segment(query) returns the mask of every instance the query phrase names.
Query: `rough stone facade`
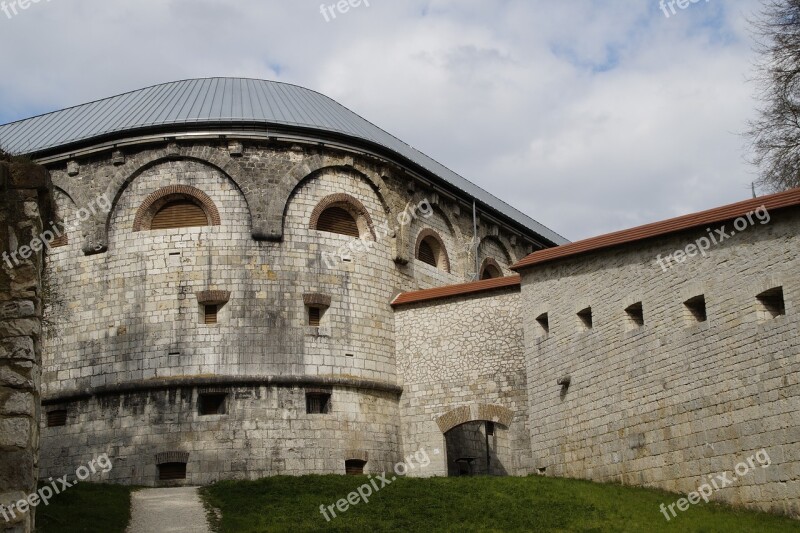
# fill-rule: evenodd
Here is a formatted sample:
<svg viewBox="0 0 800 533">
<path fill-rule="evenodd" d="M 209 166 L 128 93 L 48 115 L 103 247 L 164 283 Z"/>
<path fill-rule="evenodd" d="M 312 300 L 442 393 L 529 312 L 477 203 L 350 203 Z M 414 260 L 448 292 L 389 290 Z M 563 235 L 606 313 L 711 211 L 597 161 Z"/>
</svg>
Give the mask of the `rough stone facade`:
<svg viewBox="0 0 800 533">
<path fill-rule="evenodd" d="M 39 441 L 41 338 L 42 301 L 45 296 L 43 279 L 44 247 L 42 241 L 36 239 L 42 232 L 42 217 L 49 218 L 52 214 L 52 197 L 47 173 L 43 168 L 21 162 L 0 162 L 0 253 L 4 254 L 0 262 L 0 505 L 4 506 L 0 519 L 0 531 L 23 533 L 32 531 L 34 523 L 34 511 L 21 513 L 19 509 L 9 511 L 8 507 L 28 498 L 36 489 Z M 8 255 L 19 250 L 23 255 Z"/>
<path fill-rule="evenodd" d="M 708 234 L 703 228 L 540 264 L 522 270 L 522 303 L 528 376 L 530 435 L 534 466 L 547 474 L 658 487 L 685 494 L 693 492 L 713 475 L 728 472 L 736 481 L 713 494 L 712 498 L 800 517 L 800 353 L 797 340 L 799 319 L 800 219 L 797 207 L 773 213 L 768 225 L 758 222 L 709 250 L 707 258 L 699 255 L 664 271 L 656 261 Z M 773 318 L 756 298 L 760 293 L 782 287 L 786 314 Z M 759 462 L 745 474 L 733 474 L 735 466 L 765 449 L 772 463 L 764 469 Z M 701 323 L 684 303 L 703 294 L 708 319 Z M 625 311 L 640 302 L 645 325 L 639 327 Z M 576 313 L 591 306 L 592 328 L 588 331 Z M 549 333 L 536 319 L 547 312 Z M 566 389 L 558 380 L 570 376 Z"/>
<path fill-rule="evenodd" d="M 405 454 L 421 449 L 455 449 L 455 444 L 444 436 L 451 431 L 457 432 L 462 424 L 479 421 L 495 422 L 495 434 L 491 439 L 493 474 L 525 475 L 531 470 L 527 405 L 526 368 L 523 350 L 519 287 L 477 295 L 469 295 L 397 307 L 395 314 L 398 375 L 404 391 L 400 401 L 401 437 Z M 458 458 L 443 454 L 433 459 L 428 470 L 418 475 L 446 475 L 454 469 L 453 461 Z M 481 456 L 462 450 L 461 455 L 476 457 L 473 467 L 475 472 L 485 472 L 485 461 Z M 483 432 L 482 428 L 472 427 L 472 433 Z"/>
<path fill-rule="evenodd" d="M 49 266 L 53 289 L 47 312 L 43 388 L 45 412 L 66 411 L 66 426 L 49 427 L 42 421 L 42 475 L 61 475 L 105 452 L 116 467 L 103 478 L 145 485 L 159 483 L 156 473 L 160 454 L 188 454 L 186 483 L 274 474 L 343 472 L 346 455 L 368 455 L 367 471 L 377 471 L 401 458 L 398 428 L 400 385 L 395 354 L 395 319 L 389 303 L 396 293 L 462 282 L 475 274 L 472 213 L 467 204 L 426 188 L 388 162 L 302 143 L 179 140 L 49 163 L 62 216 L 68 224 L 67 244 L 53 249 Z M 532 250 L 532 241 L 492 221 L 480 219 L 478 264 L 489 259 L 503 266 Z M 175 193 L 192 197 L 209 215 L 209 226 L 148 231 L 155 209 Z M 313 229 L 320 206 L 337 204 L 346 199 L 359 217 L 361 240 Z M 434 267 L 415 258 L 416 238 L 425 231 L 436 231 L 448 255 L 447 266 Z M 210 417 L 198 415 L 198 394 L 210 386 L 227 395 L 227 413 Z M 330 412 L 306 416 L 303 393 L 320 387 L 331 389 Z M 205 324 L 203 311 L 208 303 L 216 304 L 216 324 Z M 322 307 L 319 325 L 308 325 L 308 306 Z"/>
</svg>

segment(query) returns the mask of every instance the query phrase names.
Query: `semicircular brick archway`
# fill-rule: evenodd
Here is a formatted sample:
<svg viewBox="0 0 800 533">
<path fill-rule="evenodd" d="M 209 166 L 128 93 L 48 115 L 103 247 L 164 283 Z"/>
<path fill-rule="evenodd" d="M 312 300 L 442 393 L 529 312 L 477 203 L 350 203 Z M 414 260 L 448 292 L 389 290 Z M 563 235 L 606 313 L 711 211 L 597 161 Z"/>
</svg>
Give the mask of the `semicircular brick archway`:
<svg viewBox="0 0 800 533">
<path fill-rule="evenodd" d="M 513 412 L 509 409 L 501 405 L 483 404 L 470 404 L 453 409 L 442 415 L 437 418 L 436 422 L 443 434 L 460 425 L 474 421 L 489 421 L 497 423 L 507 427 L 510 425 L 513 419 Z"/>
</svg>

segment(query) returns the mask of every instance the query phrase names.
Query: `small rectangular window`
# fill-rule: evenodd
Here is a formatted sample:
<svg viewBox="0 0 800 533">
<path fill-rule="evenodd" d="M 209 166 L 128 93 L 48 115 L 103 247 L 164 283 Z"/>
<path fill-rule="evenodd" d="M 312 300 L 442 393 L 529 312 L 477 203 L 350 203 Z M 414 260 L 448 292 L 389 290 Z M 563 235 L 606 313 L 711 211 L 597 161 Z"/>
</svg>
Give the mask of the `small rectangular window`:
<svg viewBox="0 0 800 533">
<path fill-rule="evenodd" d="M 227 394 L 221 393 L 204 393 L 199 395 L 198 408 L 200 416 L 217 415 L 221 415 L 226 413 L 226 404 Z"/>
<path fill-rule="evenodd" d="M 330 401 L 331 395 L 324 393 L 306 393 L 306 410 L 307 414 L 328 414 L 330 407 Z"/>
<path fill-rule="evenodd" d="M 67 410 L 63 409 L 58 410 L 47 411 L 47 427 L 55 427 L 66 426 L 67 418 Z"/>
<path fill-rule="evenodd" d="M 319 327 L 320 325 L 322 315 L 321 308 L 317 307 L 308 307 L 308 326 Z"/>
<path fill-rule="evenodd" d="M 186 463 L 165 463 L 158 465 L 159 480 L 165 481 L 186 479 Z"/>
<path fill-rule="evenodd" d="M 706 304 L 704 295 L 698 295 L 685 301 L 684 304 L 688 314 L 688 319 L 690 324 L 702 323 L 707 321 L 707 317 Z"/>
<path fill-rule="evenodd" d="M 209 325 L 213 324 L 217 324 L 218 320 L 218 312 L 219 306 L 216 304 L 209 304 L 204 306 L 204 324 Z"/>
<path fill-rule="evenodd" d="M 638 302 L 627 307 L 625 311 L 628 321 L 628 329 L 631 330 L 637 329 L 644 326 L 644 319 L 642 303 Z"/>
<path fill-rule="evenodd" d="M 785 315 L 785 305 L 783 291 L 782 287 L 777 287 L 763 292 L 756 297 L 759 305 L 759 313 L 761 320 L 767 320 Z"/>
<path fill-rule="evenodd" d="M 584 331 L 590 331 L 593 327 L 593 323 L 592 310 L 590 306 L 576 313 L 579 320 L 579 324 L 580 328 Z"/>
<path fill-rule="evenodd" d="M 366 461 L 360 460 L 346 460 L 345 465 L 346 475 L 363 475 Z"/>
<path fill-rule="evenodd" d="M 496 423 L 487 421 L 486 424 L 486 432 L 487 436 L 493 436 L 495 433 L 495 424 Z"/>
<path fill-rule="evenodd" d="M 545 336 L 549 334 L 549 321 L 547 313 L 541 313 L 536 319 L 539 329 L 540 336 Z"/>
</svg>

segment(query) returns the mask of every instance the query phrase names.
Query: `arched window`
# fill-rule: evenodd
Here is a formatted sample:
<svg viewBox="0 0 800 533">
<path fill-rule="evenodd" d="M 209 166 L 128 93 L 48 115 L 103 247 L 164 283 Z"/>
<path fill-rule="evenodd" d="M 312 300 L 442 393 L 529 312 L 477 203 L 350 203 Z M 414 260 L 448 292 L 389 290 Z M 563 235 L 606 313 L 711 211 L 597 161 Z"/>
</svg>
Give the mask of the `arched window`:
<svg viewBox="0 0 800 533">
<path fill-rule="evenodd" d="M 483 280 L 493 279 L 503 277 L 503 272 L 501 268 L 497 262 L 492 258 L 486 258 L 483 263 L 481 268 L 480 275 L 480 279 Z"/>
<path fill-rule="evenodd" d="M 187 199 L 180 199 L 171 201 L 160 208 L 153 218 L 150 225 L 150 230 L 170 229 L 186 227 L 199 227 L 211 225 L 208 217 L 202 207 Z"/>
<path fill-rule="evenodd" d="M 435 231 L 431 229 L 425 229 L 418 236 L 415 256 L 417 260 L 447 272 L 449 272 L 449 259 L 444 245 L 441 239 Z"/>
<path fill-rule="evenodd" d="M 159 230 L 211 226 L 217 226 L 221 224 L 219 212 L 211 198 L 202 191 L 194 187 L 183 185 L 165 187 L 154 192 L 141 204 L 136 214 L 133 226 L 133 231 Z"/>
<path fill-rule="evenodd" d="M 359 229 L 355 217 L 348 211 L 341 207 L 333 206 L 324 210 L 320 216 L 316 228 L 318 231 L 322 231 L 344 235 L 356 238 L 360 236 Z"/>
<path fill-rule="evenodd" d="M 309 229 L 342 235 L 354 238 L 375 238 L 372 220 L 367 210 L 359 200 L 347 194 L 337 193 L 324 198 L 314 209 L 310 217 Z"/>
<path fill-rule="evenodd" d="M 437 254 L 433 251 L 437 244 L 431 237 L 429 237 L 421 241 L 417 258 L 421 261 L 435 267 L 437 266 Z"/>
</svg>

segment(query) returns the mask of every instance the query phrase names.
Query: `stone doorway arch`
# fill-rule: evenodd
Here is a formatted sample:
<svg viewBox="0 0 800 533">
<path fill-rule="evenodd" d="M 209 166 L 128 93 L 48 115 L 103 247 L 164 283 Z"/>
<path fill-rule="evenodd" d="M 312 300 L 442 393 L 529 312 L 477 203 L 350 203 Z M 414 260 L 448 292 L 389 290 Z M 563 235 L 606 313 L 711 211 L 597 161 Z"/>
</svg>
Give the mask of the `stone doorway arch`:
<svg viewBox="0 0 800 533">
<path fill-rule="evenodd" d="M 480 475 L 508 475 L 507 465 L 511 463 L 511 450 L 510 435 L 508 430 L 513 418 L 513 411 L 500 405 L 473 404 L 456 408 L 437 418 L 437 423 L 445 438 L 447 476 Z"/>
</svg>

